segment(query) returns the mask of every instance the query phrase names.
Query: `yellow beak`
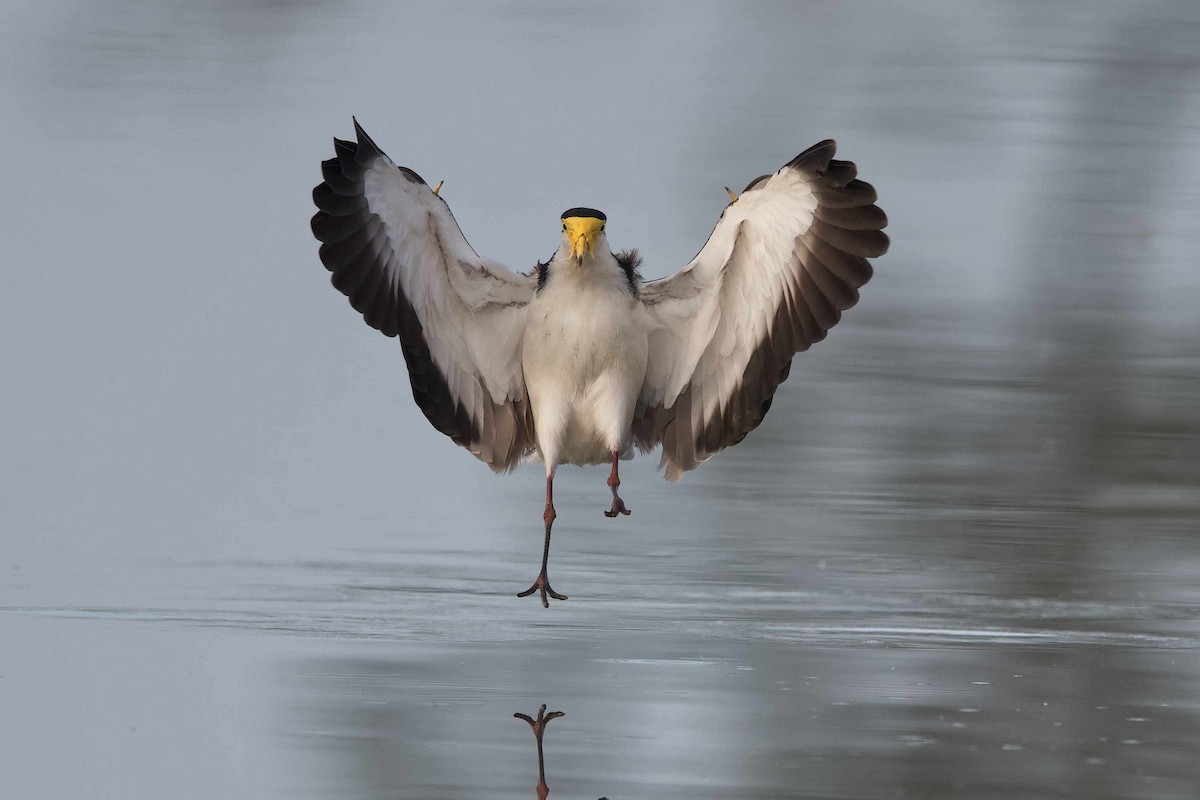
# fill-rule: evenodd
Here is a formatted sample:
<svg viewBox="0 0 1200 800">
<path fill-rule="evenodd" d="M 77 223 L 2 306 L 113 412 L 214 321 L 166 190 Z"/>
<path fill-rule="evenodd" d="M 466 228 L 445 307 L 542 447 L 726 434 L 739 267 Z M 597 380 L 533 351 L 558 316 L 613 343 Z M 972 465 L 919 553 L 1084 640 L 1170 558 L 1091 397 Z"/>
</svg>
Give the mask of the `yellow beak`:
<svg viewBox="0 0 1200 800">
<path fill-rule="evenodd" d="M 571 256 L 581 261 L 585 254 L 594 257 L 595 237 L 587 234 L 581 234 L 573 239 Z"/>
<path fill-rule="evenodd" d="M 563 220 L 571 247 L 571 257 L 576 259 L 577 263 L 581 263 L 585 255 L 594 257 L 596 243 L 603 229 L 604 221 L 590 217 L 571 217 Z"/>
</svg>

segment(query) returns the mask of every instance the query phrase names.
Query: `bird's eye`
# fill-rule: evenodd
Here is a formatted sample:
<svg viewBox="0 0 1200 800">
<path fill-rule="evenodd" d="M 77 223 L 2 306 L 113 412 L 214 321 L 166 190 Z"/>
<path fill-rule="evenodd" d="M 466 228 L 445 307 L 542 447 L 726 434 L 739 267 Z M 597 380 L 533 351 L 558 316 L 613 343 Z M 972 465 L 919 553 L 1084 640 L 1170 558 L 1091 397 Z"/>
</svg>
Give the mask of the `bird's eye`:
<svg viewBox="0 0 1200 800">
<path fill-rule="evenodd" d="M 604 224 L 602 224 L 600 228 L 600 230 L 602 233 L 605 229 L 606 225 Z"/>
<path fill-rule="evenodd" d="M 561 229 L 565 232 L 567 230 L 567 226 L 564 222 Z"/>
</svg>

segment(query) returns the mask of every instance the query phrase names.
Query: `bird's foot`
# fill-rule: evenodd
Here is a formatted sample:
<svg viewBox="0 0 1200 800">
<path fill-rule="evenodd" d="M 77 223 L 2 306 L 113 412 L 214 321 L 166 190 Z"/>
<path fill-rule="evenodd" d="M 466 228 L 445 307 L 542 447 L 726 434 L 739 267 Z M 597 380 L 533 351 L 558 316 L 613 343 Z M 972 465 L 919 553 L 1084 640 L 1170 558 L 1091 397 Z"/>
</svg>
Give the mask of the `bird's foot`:
<svg viewBox="0 0 1200 800">
<path fill-rule="evenodd" d="M 631 511 L 625 505 L 623 501 L 618 494 L 620 483 L 618 468 L 619 451 L 615 450 L 612 453 L 612 470 L 607 482 L 613 497 L 613 501 L 610 510 L 604 512 L 605 516 L 609 518 L 616 518 L 618 514 L 625 515 L 630 515 Z"/>
<path fill-rule="evenodd" d="M 544 567 L 535 582 L 526 590 L 518 594 L 517 597 L 523 597 L 528 596 L 540 590 L 540 596 L 543 607 L 548 608 L 549 604 L 547 599 L 547 595 L 555 600 L 566 601 L 568 597 L 555 592 L 549 584 L 547 573 Z"/>
<path fill-rule="evenodd" d="M 539 709 L 536 719 L 522 713 L 515 713 L 514 717 L 524 720 L 529 724 L 533 731 L 535 736 L 540 740 L 543 734 L 546 724 L 554 719 L 565 716 L 565 712 L 557 711 L 546 714 L 546 705 L 542 704 Z"/>
<path fill-rule="evenodd" d="M 613 495 L 613 501 L 610 509 L 604 512 L 605 516 L 609 518 L 616 518 L 618 514 L 625 515 L 630 515 L 632 512 L 625 505 L 622 499 L 619 497 L 614 488 Z"/>
</svg>

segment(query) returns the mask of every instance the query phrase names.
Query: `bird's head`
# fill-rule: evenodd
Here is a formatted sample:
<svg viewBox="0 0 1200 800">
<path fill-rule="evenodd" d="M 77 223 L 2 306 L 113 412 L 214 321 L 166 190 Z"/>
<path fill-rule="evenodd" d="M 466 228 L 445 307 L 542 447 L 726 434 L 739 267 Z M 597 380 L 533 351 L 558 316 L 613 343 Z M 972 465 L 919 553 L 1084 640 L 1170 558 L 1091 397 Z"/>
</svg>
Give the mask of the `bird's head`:
<svg viewBox="0 0 1200 800">
<path fill-rule="evenodd" d="M 605 234 L 606 215 L 602 212 L 588 208 L 576 207 L 562 213 L 562 248 L 581 266 L 586 258 L 594 258 L 599 246 L 602 253 L 607 246 Z"/>
</svg>

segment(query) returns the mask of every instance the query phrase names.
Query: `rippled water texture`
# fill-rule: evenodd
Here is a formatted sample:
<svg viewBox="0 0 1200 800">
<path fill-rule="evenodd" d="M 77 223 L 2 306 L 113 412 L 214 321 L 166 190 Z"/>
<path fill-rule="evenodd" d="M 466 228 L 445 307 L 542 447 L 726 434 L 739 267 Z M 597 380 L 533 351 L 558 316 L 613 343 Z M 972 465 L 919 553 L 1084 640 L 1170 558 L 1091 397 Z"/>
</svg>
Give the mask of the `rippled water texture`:
<svg viewBox="0 0 1200 800">
<path fill-rule="evenodd" d="M 0 328 L 3 355 L 0 598 L 0 748 L 5 796 L 51 798 L 525 798 L 538 791 L 537 740 L 516 713 L 563 711 L 543 732 L 545 778 L 551 798 L 1196 798 L 1200 784 L 1200 272 L 1200 15 L 1194 2 L 657 5 L 487 4 L 442 7 L 350 2 L 48 2 L 0 8 L 0 131 L 7 156 Z M 535 576 L 541 541 L 541 468 L 498 479 L 431 429 L 411 402 L 398 346 L 367 329 L 328 284 L 307 225 L 319 165 L 355 114 L 391 156 L 437 181 L 476 249 L 523 270 L 552 252 L 563 207 L 602 207 L 614 246 L 642 248 L 649 277 L 675 270 L 697 250 L 734 187 L 829 135 L 878 189 L 894 242 L 859 304 L 824 343 L 798 358 L 763 427 L 676 486 L 661 481 L 648 458 L 622 469 L 631 518 L 608 520 L 604 469 L 561 471 L 551 566 L 555 587 L 572 598 L 549 608 L 512 596 Z"/>
</svg>

